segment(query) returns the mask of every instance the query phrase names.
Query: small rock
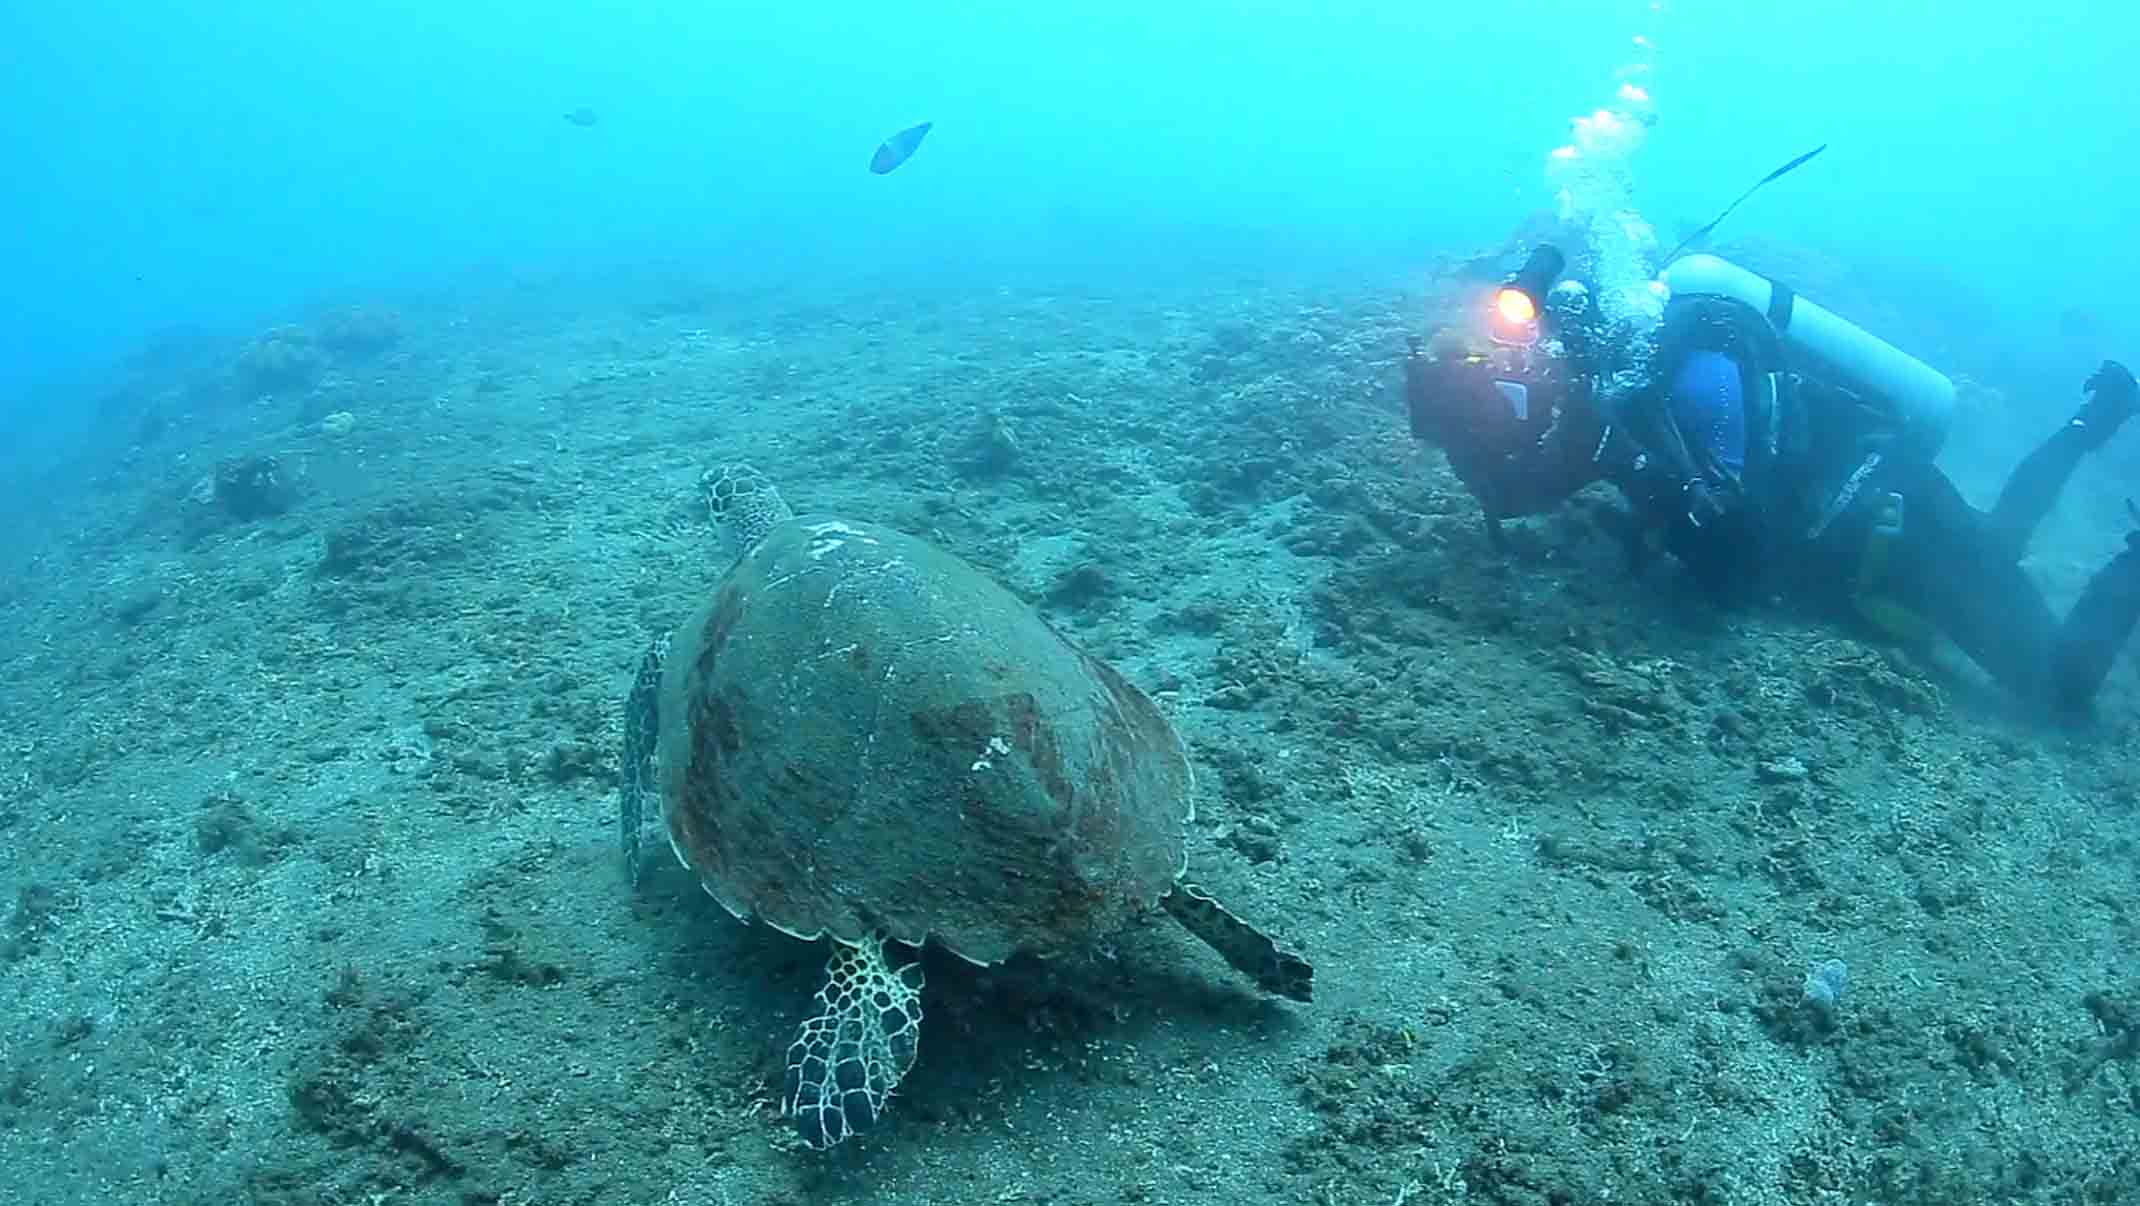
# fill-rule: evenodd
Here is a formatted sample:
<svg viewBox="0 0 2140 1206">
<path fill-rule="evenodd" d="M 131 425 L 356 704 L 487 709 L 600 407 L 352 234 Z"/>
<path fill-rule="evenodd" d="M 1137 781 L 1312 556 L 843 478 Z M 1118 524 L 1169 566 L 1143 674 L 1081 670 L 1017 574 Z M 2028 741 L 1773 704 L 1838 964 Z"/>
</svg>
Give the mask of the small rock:
<svg viewBox="0 0 2140 1206">
<path fill-rule="evenodd" d="M 1781 758 L 1765 760 L 1757 766 L 1757 776 L 1762 782 L 1777 783 L 1802 781 L 1809 777 L 1810 771 L 1804 762 L 1795 756 L 1786 756 Z"/>
</svg>

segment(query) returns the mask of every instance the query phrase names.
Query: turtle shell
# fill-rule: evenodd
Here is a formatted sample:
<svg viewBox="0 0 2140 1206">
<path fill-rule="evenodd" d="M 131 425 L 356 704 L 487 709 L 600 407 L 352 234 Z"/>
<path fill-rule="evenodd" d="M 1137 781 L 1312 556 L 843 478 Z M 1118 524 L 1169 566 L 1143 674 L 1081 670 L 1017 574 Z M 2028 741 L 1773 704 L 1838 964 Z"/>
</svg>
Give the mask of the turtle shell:
<svg viewBox="0 0 2140 1206">
<path fill-rule="evenodd" d="M 1029 607 L 976 568 L 925 541 L 870 523 L 807 515 L 777 525 L 733 567 L 671 645 L 660 694 L 660 770 L 664 817 L 674 850 L 728 911 L 804 938 L 829 936 L 852 944 L 875 932 L 913 945 L 932 938 L 973 962 L 996 963 L 1018 950 L 1046 954 L 1082 944 L 1160 899 L 1183 869 L 1184 830 L 1193 813 L 1191 770 L 1177 734 L 1151 701 L 1113 669 L 1070 643 Z"/>
</svg>

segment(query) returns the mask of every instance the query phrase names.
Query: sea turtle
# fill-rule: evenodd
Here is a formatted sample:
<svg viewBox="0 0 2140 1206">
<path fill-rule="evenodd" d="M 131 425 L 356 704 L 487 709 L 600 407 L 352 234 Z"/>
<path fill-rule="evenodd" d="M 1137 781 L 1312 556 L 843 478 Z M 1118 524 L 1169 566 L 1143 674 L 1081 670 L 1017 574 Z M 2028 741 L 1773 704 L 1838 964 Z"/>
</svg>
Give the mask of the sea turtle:
<svg viewBox="0 0 2140 1206">
<path fill-rule="evenodd" d="M 712 513 L 742 552 L 690 621 L 647 651 L 626 704 L 619 821 L 627 867 L 636 881 L 644 799 L 657 795 L 672 850 L 728 912 L 806 940 L 831 939 L 828 981 L 788 1051 L 783 1106 L 810 1147 L 828 1148 L 875 1121 L 917 1054 L 922 969 L 888 958 L 887 944 L 914 949 L 929 940 L 978 965 L 1087 947 L 1133 915 L 1159 905 L 1266 991 L 1308 1001 L 1313 969 L 1182 878 L 1193 769 L 1176 732 L 1152 702 L 1111 667 L 1079 649 L 983 572 L 928 542 L 873 522 L 792 513 L 770 481 L 745 465 L 709 471 L 703 481 Z"/>
</svg>

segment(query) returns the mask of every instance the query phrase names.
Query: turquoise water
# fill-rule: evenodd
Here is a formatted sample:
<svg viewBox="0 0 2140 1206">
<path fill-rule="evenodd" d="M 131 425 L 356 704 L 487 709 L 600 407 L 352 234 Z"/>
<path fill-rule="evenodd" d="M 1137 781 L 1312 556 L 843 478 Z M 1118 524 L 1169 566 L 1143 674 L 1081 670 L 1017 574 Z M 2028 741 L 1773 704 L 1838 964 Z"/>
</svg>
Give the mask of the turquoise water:
<svg viewBox="0 0 2140 1206">
<path fill-rule="evenodd" d="M 1629 574 L 1613 495 L 1596 486 L 1489 543 L 1450 463 L 1406 431 L 1403 357 L 1551 224 L 1586 233 L 1601 301 L 1640 319 L 1661 254 L 1794 155 L 1828 149 L 1748 198 L 1703 246 L 1772 275 L 1954 378 L 1959 400 L 1940 466 L 1977 505 L 2075 409 L 2082 379 L 2140 330 L 2129 216 L 2139 174 L 2128 84 L 2140 21 L 2118 6 L 1230 4 L 1071 7 L 114 3 L 0 13 L 0 152 L 0 648 L 0 1193 L 22 1203 L 1348 1203 L 2140 1201 L 2140 987 L 2133 916 L 2140 677 L 2123 651 L 2085 723 L 2052 724 L 1942 644 L 1901 645 L 1774 597 L 1721 609 L 1665 566 Z M 1196 776 L 1161 859 L 1316 966 L 1312 1004 L 1266 997 L 1143 897 L 1126 926 L 1048 931 L 1049 951 L 979 968 L 934 935 L 915 1066 L 874 1128 L 829 1152 L 807 1150 L 782 1108 L 786 1053 L 820 986 L 825 947 L 731 917 L 651 832 L 635 886 L 617 851 L 628 697 L 647 645 L 686 624 L 731 567 L 700 475 L 738 461 L 758 466 L 798 509 L 885 524 L 955 553 L 1158 705 Z M 2140 434 L 2084 459 L 2022 565 L 2058 610 L 2124 545 Z M 743 861 L 830 876 L 1009 876 L 993 858 L 827 838 L 801 855 L 737 840 Z M 956 794 L 911 776 L 870 782 L 884 808 L 929 811 Z M 933 128 L 896 171 L 868 170 L 879 142 L 923 120 Z"/>
<path fill-rule="evenodd" d="M 9 380 L 79 380 L 147 332 L 174 325 L 264 322 L 309 296 L 451 278 L 475 264 L 655 256 L 717 267 L 724 277 L 895 270 L 943 280 L 1031 261 L 1108 280 L 1193 248 L 1236 262 L 1364 256 L 1395 264 L 1428 249 L 1500 238 L 1516 214 L 1552 201 L 1540 164 L 1574 118 L 1607 103 L 1634 36 L 1653 38 L 1657 124 L 1636 170 L 1642 211 L 1659 227 L 1703 218 L 1772 166 L 1820 142 L 1834 144 L 1822 165 L 1763 198 L 1740 227 L 1881 256 L 1884 269 L 1949 272 L 2011 321 L 2039 317 L 2047 297 L 2133 319 L 2123 282 L 2138 271 L 2122 216 L 2136 170 L 2122 79 L 2136 36 L 2130 15 L 2111 3 L 2064 4 L 2042 23 L 2007 5 L 1809 3 L 1755 10 L 1696 4 L 1453 5 L 1214 3 L 1036 6 L 988 14 L 953 5 L 538 5 L 532 4 L 204 5 L 114 3 L 15 9 L 4 20 L 12 62 L 0 130 L 17 178 L 0 227 Z M 939 123 L 916 170 L 880 180 L 852 170 L 888 132 L 924 119 Z M 601 119 L 585 129 L 557 118 L 584 105 Z"/>
</svg>

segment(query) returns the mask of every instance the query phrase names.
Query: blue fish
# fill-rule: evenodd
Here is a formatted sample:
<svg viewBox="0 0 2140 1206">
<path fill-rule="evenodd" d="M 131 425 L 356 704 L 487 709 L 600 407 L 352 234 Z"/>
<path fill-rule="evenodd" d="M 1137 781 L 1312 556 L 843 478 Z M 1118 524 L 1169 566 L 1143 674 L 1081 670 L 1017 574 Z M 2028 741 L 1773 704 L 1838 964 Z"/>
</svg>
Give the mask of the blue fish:
<svg viewBox="0 0 2140 1206">
<path fill-rule="evenodd" d="M 875 174 L 883 175 L 899 167 L 912 156 L 932 126 L 932 122 L 924 122 L 898 132 L 887 139 L 876 149 L 870 164 L 870 171 Z"/>
</svg>

